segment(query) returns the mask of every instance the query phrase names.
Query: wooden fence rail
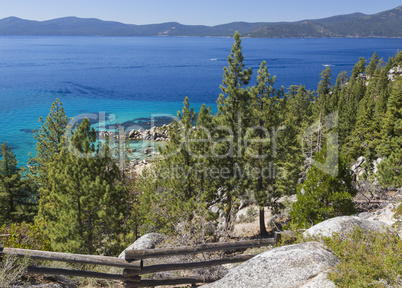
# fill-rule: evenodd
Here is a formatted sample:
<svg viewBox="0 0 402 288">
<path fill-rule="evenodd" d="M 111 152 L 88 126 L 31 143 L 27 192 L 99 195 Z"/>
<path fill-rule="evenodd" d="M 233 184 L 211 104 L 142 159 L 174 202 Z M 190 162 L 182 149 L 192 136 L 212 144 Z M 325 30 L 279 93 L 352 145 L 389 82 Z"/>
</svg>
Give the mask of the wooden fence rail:
<svg viewBox="0 0 402 288">
<path fill-rule="evenodd" d="M 245 255 L 235 256 L 212 260 L 186 263 L 174 263 L 144 266 L 142 259 L 166 257 L 181 255 L 196 254 L 206 252 L 245 250 L 249 248 L 273 245 L 280 239 L 281 233 L 276 233 L 275 238 L 219 243 L 212 243 L 189 247 L 190 246 L 147 250 L 129 250 L 125 251 L 125 259 L 121 259 L 116 257 L 85 255 L 32 250 L 11 248 L 0 248 L 0 256 L 3 254 L 13 254 L 23 258 L 27 256 L 33 259 L 55 261 L 60 261 L 70 263 L 89 264 L 93 265 L 110 266 L 124 269 L 122 274 L 111 274 L 89 271 L 28 266 L 28 273 L 37 274 L 61 275 L 93 278 L 124 281 L 124 286 L 129 288 L 134 287 L 140 287 L 204 283 L 210 283 L 219 279 L 217 278 L 192 277 L 188 278 L 174 278 L 155 280 L 141 279 L 140 275 L 149 274 L 157 272 L 181 270 L 188 270 L 215 266 L 225 264 L 243 262 L 255 256 L 256 255 Z"/>
<path fill-rule="evenodd" d="M 124 281 L 125 277 L 121 274 L 110 274 L 88 271 L 83 271 L 70 269 L 50 268 L 39 267 L 29 266 L 28 269 L 28 273 L 33 274 L 57 275 L 74 276 L 92 278 L 104 279 L 109 280 L 117 280 Z"/>
<path fill-rule="evenodd" d="M 70 263 L 75 263 L 95 265 L 111 266 L 121 268 L 127 268 L 135 270 L 141 270 L 143 265 L 143 260 L 138 260 L 129 262 L 125 260 L 116 257 L 100 256 L 89 255 L 75 254 L 43 251 L 23 249 L 11 248 L 4 248 L 2 253 L 7 254 L 14 254 L 20 257 L 28 256 L 33 259 L 43 260 L 58 261 Z"/>
<path fill-rule="evenodd" d="M 270 246 L 275 244 L 274 238 L 269 238 L 265 239 L 258 240 L 240 241 L 232 242 L 216 243 L 212 243 L 195 246 L 191 247 L 187 246 L 170 248 L 156 249 L 134 250 L 129 250 L 125 251 L 125 259 L 129 261 L 136 259 L 142 259 L 172 256 L 194 254 L 206 252 L 211 252 L 231 250 L 244 249 L 255 247 Z"/>
<path fill-rule="evenodd" d="M 241 255 L 239 256 L 229 257 L 225 258 L 206 261 L 194 262 L 186 263 L 182 263 L 162 264 L 143 267 L 143 269 L 139 271 L 133 271 L 133 274 L 140 275 L 153 273 L 158 272 L 174 271 L 181 270 L 189 270 L 199 268 L 209 267 L 226 264 L 233 263 L 237 263 L 246 261 L 252 258 L 257 255 Z"/>
</svg>

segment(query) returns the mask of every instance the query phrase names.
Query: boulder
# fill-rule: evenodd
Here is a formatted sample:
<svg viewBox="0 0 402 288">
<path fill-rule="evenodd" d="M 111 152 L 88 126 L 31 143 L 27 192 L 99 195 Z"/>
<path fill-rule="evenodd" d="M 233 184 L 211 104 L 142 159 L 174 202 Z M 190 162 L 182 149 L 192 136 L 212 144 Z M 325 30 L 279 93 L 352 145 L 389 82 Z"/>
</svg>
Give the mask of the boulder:
<svg viewBox="0 0 402 288">
<path fill-rule="evenodd" d="M 134 138 L 134 137 L 136 134 L 136 130 L 132 129 L 134 130 L 132 130 L 128 133 L 128 137 L 130 138 Z"/>
<path fill-rule="evenodd" d="M 125 251 L 128 250 L 135 250 L 150 249 L 154 249 L 156 245 L 160 243 L 165 239 L 164 235 L 157 233 L 150 233 L 144 235 L 136 240 L 133 244 L 126 248 L 119 256 L 119 258 L 125 258 Z"/>
<path fill-rule="evenodd" d="M 394 224 L 399 220 L 395 218 L 394 217 L 397 207 L 401 204 L 399 203 L 389 203 L 388 205 L 381 209 L 377 210 L 373 212 L 364 212 L 356 215 L 362 219 L 370 220 L 374 220 L 383 222 L 390 226 Z"/>
<path fill-rule="evenodd" d="M 383 233 L 387 231 L 387 228 L 391 230 L 393 229 L 384 222 L 364 219 L 356 216 L 340 216 L 333 218 L 329 219 L 311 227 L 303 233 L 303 237 L 313 236 L 320 237 L 318 236 L 327 237 L 331 237 L 333 233 L 338 233 L 344 235 L 346 235 L 350 233 L 357 227 L 361 229 L 365 232 L 378 232 Z"/>
<path fill-rule="evenodd" d="M 336 287 L 334 283 L 334 282 L 327 278 L 327 272 L 322 272 L 324 273 L 321 273 L 317 276 L 313 278 L 306 283 L 299 287 L 302 288 L 332 288 Z"/>
<path fill-rule="evenodd" d="M 280 287 L 284 288 L 291 287 L 317 287 L 315 288 L 335 287 L 334 283 L 326 278 L 326 273 L 333 267 L 339 263 L 339 260 L 327 249 L 320 242 L 308 242 L 273 249 L 260 254 L 232 269 L 221 279 L 213 283 L 201 287 L 205 288 L 259 288 Z"/>
</svg>

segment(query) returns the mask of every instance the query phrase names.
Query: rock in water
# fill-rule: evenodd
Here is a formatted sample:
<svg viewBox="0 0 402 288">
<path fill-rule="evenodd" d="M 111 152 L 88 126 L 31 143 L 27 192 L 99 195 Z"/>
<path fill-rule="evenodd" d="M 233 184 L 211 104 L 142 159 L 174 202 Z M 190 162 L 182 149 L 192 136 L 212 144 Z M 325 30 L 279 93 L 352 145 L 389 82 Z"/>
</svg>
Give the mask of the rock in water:
<svg viewBox="0 0 402 288">
<path fill-rule="evenodd" d="M 340 216 L 338 217 L 332 218 L 322 222 L 310 228 L 303 233 L 303 237 L 314 236 L 331 237 L 333 233 L 338 233 L 344 235 L 351 233 L 356 227 L 362 229 L 365 233 L 370 232 L 378 232 L 383 233 L 387 231 L 387 228 L 391 230 L 393 229 L 385 223 L 380 221 L 368 220 L 364 219 L 354 216 Z"/>
<path fill-rule="evenodd" d="M 335 287 L 334 283 L 326 278 L 326 274 L 330 268 L 334 267 L 339 261 L 335 256 L 320 243 L 316 242 L 308 242 L 306 243 L 298 244 L 276 248 L 260 254 L 231 270 L 220 280 L 201 287 L 210 288 L 262 288 L 279 287 L 284 288 L 309 287 L 324 288 Z"/>
<path fill-rule="evenodd" d="M 161 243 L 164 239 L 164 235 L 157 233 L 150 233 L 144 235 L 136 240 L 133 244 L 126 248 L 119 256 L 119 258 L 125 258 L 125 251 L 128 250 L 135 250 L 150 249 L 154 249 L 157 244 Z"/>
</svg>

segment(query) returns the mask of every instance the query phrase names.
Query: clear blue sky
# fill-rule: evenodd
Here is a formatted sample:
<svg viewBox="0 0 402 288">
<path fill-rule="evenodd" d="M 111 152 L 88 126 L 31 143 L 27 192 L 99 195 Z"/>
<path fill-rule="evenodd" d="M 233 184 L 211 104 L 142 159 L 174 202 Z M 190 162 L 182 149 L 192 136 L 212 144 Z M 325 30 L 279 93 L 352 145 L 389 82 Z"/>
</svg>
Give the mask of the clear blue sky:
<svg viewBox="0 0 402 288">
<path fill-rule="evenodd" d="M 68 16 L 74 16 L 86 18 L 98 18 L 104 20 L 112 20 L 132 24 L 148 24 L 175 21 L 184 24 L 193 24 L 214 25 L 237 21 L 260 22 L 293 21 L 307 19 L 313 19 L 356 12 L 362 12 L 368 14 L 374 14 L 378 12 L 394 8 L 402 4 L 402 0 L 388 0 L 382 1 L 374 0 L 270 0 L 137 0 L 0 0 L 0 18 L 12 16 L 33 20 L 45 20 Z"/>
</svg>

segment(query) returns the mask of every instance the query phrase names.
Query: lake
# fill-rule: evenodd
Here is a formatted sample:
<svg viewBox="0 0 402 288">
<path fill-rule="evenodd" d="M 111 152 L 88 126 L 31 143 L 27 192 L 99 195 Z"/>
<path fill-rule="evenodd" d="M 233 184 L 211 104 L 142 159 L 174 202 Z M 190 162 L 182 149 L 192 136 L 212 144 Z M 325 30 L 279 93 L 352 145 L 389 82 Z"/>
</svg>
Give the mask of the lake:
<svg viewBox="0 0 402 288">
<path fill-rule="evenodd" d="M 22 166 L 26 164 L 29 152 L 35 152 L 36 143 L 33 137 L 32 129 L 38 128 L 38 117 L 48 115 L 51 104 L 56 98 L 60 98 L 69 117 L 91 113 L 97 115 L 104 113 L 108 124 L 123 123 L 127 125 L 151 123 L 149 119 L 152 115 L 176 115 L 177 110 L 181 109 L 184 97 L 188 96 L 191 103 L 197 111 L 203 102 L 213 106 L 220 92 L 219 86 L 222 80 L 223 68 L 226 64 L 234 40 L 229 38 L 195 37 L 59 37 L 27 36 L 0 36 L 0 143 L 6 142 L 13 150 Z M 271 75 L 276 75 L 276 87 L 302 84 L 312 90 L 316 89 L 319 79 L 319 73 L 326 67 L 322 65 L 332 65 L 334 83 L 337 75 L 344 70 L 350 73 L 359 57 L 370 58 L 375 51 L 386 61 L 402 47 L 402 39 L 246 39 L 242 41 L 246 67 L 252 67 L 255 79 L 261 61 L 266 60 Z"/>
</svg>

